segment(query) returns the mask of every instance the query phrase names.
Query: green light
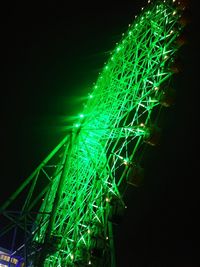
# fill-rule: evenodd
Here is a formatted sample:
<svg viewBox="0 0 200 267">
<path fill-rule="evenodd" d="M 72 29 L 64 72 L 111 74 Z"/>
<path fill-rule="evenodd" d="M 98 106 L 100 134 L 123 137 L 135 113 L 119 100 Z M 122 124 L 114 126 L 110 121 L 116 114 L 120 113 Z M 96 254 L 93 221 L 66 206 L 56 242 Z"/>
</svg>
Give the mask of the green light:
<svg viewBox="0 0 200 267">
<path fill-rule="evenodd" d="M 75 262 L 81 262 L 82 266 L 94 264 L 90 254 L 91 248 L 95 247 L 94 235 L 99 236 L 105 241 L 110 239 L 108 218 L 112 209 L 112 199 L 120 199 L 123 204 L 123 197 L 120 188 L 126 180 L 126 172 L 128 167 L 143 154 L 145 148 L 144 138 L 150 135 L 149 125 L 154 122 L 154 115 L 160 108 L 159 97 L 162 92 L 161 85 L 172 76 L 169 66 L 168 58 L 172 58 L 176 55 L 177 51 L 174 41 L 181 31 L 178 21 L 178 16 L 174 16 L 176 10 L 169 0 L 165 2 L 161 1 L 156 1 L 143 10 L 127 31 L 116 45 L 109 60 L 108 60 L 93 87 L 93 92 L 87 96 L 88 102 L 78 119 L 67 142 L 59 155 L 64 155 L 62 159 L 58 156 L 60 160 L 49 189 L 44 198 L 40 211 L 46 214 L 51 213 L 60 179 L 62 170 L 66 171 L 61 189 L 58 205 L 54 215 L 55 217 L 50 230 L 50 234 L 62 237 L 61 249 L 45 259 L 45 267 L 58 267 L 63 257 L 66 261 L 65 266 L 75 266 Z M 36 223 L 41 224 L 40 231 L 34 231 L 35 239 L 43 243 L 47 230 L 47 216 L 38 215 Z M 103 249 L 104 258 L 110 258 L 110 246 L 107 242 Z"/>
</svg>

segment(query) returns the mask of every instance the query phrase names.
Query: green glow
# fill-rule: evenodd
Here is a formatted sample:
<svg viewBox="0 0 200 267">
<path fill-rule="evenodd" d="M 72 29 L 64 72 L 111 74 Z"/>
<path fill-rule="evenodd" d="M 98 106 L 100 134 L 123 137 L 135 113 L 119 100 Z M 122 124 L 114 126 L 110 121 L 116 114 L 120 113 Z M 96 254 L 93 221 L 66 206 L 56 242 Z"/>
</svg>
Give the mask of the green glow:
<svg viewBox="0 0 200 267">
<path fill-rule="evenodd" d="M 76 129 L 77 128 L 81 126 L 81 124 L 77 123 L 75 125 Z"/>
<path fill-rule="evenodd" d="M 50 231 L 51 235 L 60 238 L 59 247 L 50 255 L 46 255 L 43 265 L 47 267 L 68 266 L 77 266 L 74 262 L 79 262 L 81 267 L 85 265 L 100 266 L 100 261 L 103 266 L 111 266 L 110 257 L 111 250 L 109 241 L 110 237 L 108 224 L 112 208 L 111 202 L 118 199 L 122 207 L 127 208 L 123 201 L 121 188 L 126 179 L 126 170 L 131 162 L 139 161 L 145 145 L 144 139 L 150 135 L 150 126 L 154 124 L 155 114 L 160 108 L 159 98 L 163 93 L 159 86 L 169 80 L 173 74 L 170 69 L 171 59 L 175 56 L 178 49 L 175 42 L 181 30 L 179 23 L 179 11 L 172 5 L 172 1 L 157 1 L 147 6 L 129 27 L 127 33 L 123 34 L 123 39 L 118 43 L 113 51 L 112 56 L 105 65 L 88 97 L 88 101 L 82 113 L 74 126 L 72 134 L 63 145 L 62 156 L 56 161 L 56 170 L 52 176 L 50 186 L 45 196 L 40 209 L 41 212 L 51 212 L 59 185 L 66 158 L 68 167 L 62 184 L 58 203 Z M 47 232 L 49 215 L 38 215 L 35 223 L 39 230 L 34 232 L 34 239 L 43 244 Z M 91 250 L 97 246 L 98 241 L 98 248 L 103 249 L 103 256 L 98 259 L 92 255 Z M 95 238 L 101 236 L 101 239 Z"/>
</svg>

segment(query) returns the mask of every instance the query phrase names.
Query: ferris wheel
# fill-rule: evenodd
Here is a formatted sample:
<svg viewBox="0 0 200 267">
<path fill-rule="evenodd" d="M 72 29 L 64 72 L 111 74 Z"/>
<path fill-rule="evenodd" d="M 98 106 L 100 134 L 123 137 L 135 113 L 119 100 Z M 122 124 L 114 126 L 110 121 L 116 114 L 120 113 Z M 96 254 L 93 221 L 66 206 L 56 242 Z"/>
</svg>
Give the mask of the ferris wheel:
<svg viewBox="0 0 200 267">
<path fill-rule="evenodd" d="M 20 226 L 26 220 L 26 227 L 21 226 L 25 232 L 27 240 L 23 247 L 26 251 L 26 257 L 27 266 L 63 267 L 68 266 L 115 266 L 114 243 L 112 225 L 118 223 L 126 208 L 124 197 L 128 186 L 139 186 L 143 181 L 144 176 L 143 163 L 143 154 L 147 145 L 155 145 L 159 142 L 160 132 L 157 122 L 160 110 L 173 104 L 174 94 L 170 84 L 172 77 L 178 70 L 176 63 L 176 55 L 183 42 L 182 32 L 184 27 L 183 16 L 184 6 L 179 2 L 172 0 L 148 2 L 147 5 L 129 26 L 127 32 L 123 34 L 110 56 L 91 91 L 82 113 L 70 132 L 25 181 L 7 202 L 0 208 L 3 212 L 20 195 L 22 191 L 27 190 L 27 196 L 16 224 Z M 41 179 L 46 179 L 49 183 L 40 191 L 39 184 Z M 13 227 L 4 229 L 4 233 Z M 37 216 L 34 215 L 37 208 Z"/>
</svg>

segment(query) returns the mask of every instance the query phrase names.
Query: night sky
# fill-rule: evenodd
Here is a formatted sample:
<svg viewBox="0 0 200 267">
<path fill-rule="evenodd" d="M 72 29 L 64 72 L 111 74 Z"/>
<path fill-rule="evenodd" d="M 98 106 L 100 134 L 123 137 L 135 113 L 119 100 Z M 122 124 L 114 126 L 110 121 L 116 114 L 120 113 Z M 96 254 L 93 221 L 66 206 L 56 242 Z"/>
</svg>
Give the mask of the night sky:
<svg viewBox="0 0 200 267">
<path fill-rule="evenodd" d="M 67 127 L 73 123 L 70 117 L 82 112 L 84 99 L 88 94 L 110 52 L 121 38 L 121 34 L 127 30 L 128 25 L 140 11 L 147 1 L 132 0 L 115 2 L 107 1 L 84 1 L 80 3 L 76 1 L 48 1 L 16 1 L 2 5 L 1 56 L 1 64 L 3 68 L 1 88 L 1 166 L 0 205 L 7 198 L 62 139 L 67 134 Z M 160 146 L 150 149 L 146 155 L 145 182 L 141 188 L 132 188 L 127 196 L 127 213 L 120 225 L 115 226 L 117 267 L 166 266 L 186 267 L 200 266 L 199 201 L 199 132 L 198 128 L 199 120 L 199 58 L 198 43 L 199 27 L 197 23 L 199 15 L 197 2 L 191 2 L 190 12 L 192 20 L 188 28 L 188 44 L 180 50 L 180 57 L 182 64 L 182 71 L 174 78 L 173 85 L 176 91 L 176 101 L 175 105 L 166 110 L 162 119 L 162 134 Z M 0 239 L 0 246 L 6 246 L 5 241 Z"/>
</svg>

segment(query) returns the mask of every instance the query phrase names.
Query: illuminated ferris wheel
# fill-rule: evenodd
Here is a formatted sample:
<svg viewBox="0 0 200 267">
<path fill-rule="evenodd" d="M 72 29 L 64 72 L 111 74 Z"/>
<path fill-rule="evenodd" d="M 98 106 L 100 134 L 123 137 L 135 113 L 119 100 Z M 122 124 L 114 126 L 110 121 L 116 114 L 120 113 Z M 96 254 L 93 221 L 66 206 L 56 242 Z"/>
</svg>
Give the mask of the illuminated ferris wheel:
<svg viewBox="0 0 200 267">
<path fill-rule="evenodd" d="M 27 225 L 25 231 L 27 237 L 26 254 L 27 266 L 63 267 L 68 266 L 97 266 L 114 267 L 115 263 L 112 225 L 118 223 L 126 207 L 124 195 L 128 186 L 138 186 L 142 183 L 144 174 L 142 163 L 144 150 L 147 144 L 155 146 L 159 141 L 160 130 L 157 124 L 158 115 L 162 107 L 170 106 L 173 102 L 174 92 L 171 88 L 170 81 L 174 73 L 178 71 L 176 63 L 176 55 L 183 40 L 182 35 L 184 25 L 183 14 L 184 6 L 179 2 L 170 0 L 158 1 L 148 2 L 148 4 L 135 19 L 114 49 L 110 56 L 91 91 L 84 109 L 70 133 L 63 140 L 25 181 L 22 185 L 2 207 L 3 212 L 18 196 L 22 191 L 27 190 L 27 197 L 22 208 L 18 225 L 26 219 Z M 49 183 L 38 193 L 40 179 L 46 179 Z M 39 209 L 35 218 L 33 214 L 37 207 Z"/>
</svg>

